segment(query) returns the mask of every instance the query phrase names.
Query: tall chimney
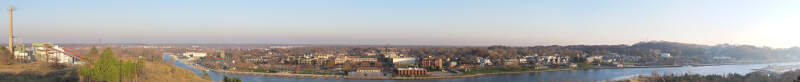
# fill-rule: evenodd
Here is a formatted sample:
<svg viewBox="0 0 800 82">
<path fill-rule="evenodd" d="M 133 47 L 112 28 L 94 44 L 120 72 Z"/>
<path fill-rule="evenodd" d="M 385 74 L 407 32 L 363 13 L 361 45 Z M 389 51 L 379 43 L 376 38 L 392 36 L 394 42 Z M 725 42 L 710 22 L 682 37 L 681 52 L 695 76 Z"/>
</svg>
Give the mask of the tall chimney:
<svg viewBox="0 0 800 82">
<path fill-rule="evenodd" d="M 12 55 L 13 56 L 14 56 L 13 41 L 13 12 L 14 8 L 11 6 L 10 5 L 8 9 L 9 11 L 9 32 L 8 37 L 9 35 L 8 39 L 9 38 L 7 50 L 8 49 Z"/>
</svg>

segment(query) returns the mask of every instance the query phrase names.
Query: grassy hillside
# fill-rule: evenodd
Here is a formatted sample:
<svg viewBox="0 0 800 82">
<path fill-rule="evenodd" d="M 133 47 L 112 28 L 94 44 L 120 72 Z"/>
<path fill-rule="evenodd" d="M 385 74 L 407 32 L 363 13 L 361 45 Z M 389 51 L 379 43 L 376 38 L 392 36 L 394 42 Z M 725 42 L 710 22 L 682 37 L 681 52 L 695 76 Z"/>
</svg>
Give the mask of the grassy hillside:
<svg viewBox="0 0 800 82">
<path fill-rule="evenodd" d="M 145 69 L 143 76 L 136 79 L 137 81 L 144 82 L 153 82 L 174 81 L 195 82 L 210 82 L 211 80 L 202 79 L 202 78 L 196 75 L 192 72 L 186 69 L 174 66 L 169 63 L 157 62 L 145 62 L 144 65 L 144 71 Z"/>
<path fill-rule="evenodd" d="M 36 65 L 36 63 L 28 63 L 26 64 L 4 65 L 0 65 L 0 82 L 78 82 L 81 80 L 81 76 L 79 76 L 75 67 L 66 68 L 62 69 L 48 69 L 40 65 Z M 125 81 L 144 82 L 156 82 L 173 81 L 196 82 L 209 82 L 212 80 L 203 79 L 190 71 L 182 68 L 173 66 L 169 63 L 151 62 L 143 62 L 144 66 L 142 75 Z"/>
<path fill-rule="evenodd" d="M 78 70 L 79 66 L 74 66 L 62 68 L 54 68 L 49 64 L 42 62 L 23 63 L 13 64 L 7 64 L 4 62 L 0 62 L 0 82 L 75 82 L 88 81 L 92 77 L 81 76 Z M 170 81 L 193 82 L 209 82 L 212 80 L 203 79 L 190 71 L 189 70 L 174 66 L 169 63 L 157 60 L 153 61 L 149 60 L 144 60 L 142 63 L 142 69 L 137 76 L 121 79 L 125 82 L 163 82 Z M 128 53 L 123 52 L 118 55 L 122 61 L 128 61 L 141 58 L 135 58 Z M 160 57 L 158 56 L 143 56 L 143 59 L 161 59 L 159 58 L 148 58 L 151 57 Z M 8 55 L 8 54 L 0 51 L 0 55 Z M 94 57 L 95 60 L 97 55 L 90 55 L 87 57 Z M 159 55 L 158 53 L 153 55 Z"/>
</svg>

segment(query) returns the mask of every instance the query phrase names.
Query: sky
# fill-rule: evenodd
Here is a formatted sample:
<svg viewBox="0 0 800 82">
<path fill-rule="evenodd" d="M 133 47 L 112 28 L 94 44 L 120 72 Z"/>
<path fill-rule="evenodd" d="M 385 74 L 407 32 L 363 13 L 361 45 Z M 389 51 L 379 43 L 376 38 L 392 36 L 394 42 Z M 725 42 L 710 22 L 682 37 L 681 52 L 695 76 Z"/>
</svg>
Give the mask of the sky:
<svg viewBox="0 0 800 82">
<path fill-rule="evenodd" d="M 523 46 L 548 45 L 601 45 L 632 44 L 637 42 L 658 40 L 712 45 L 725 43 L 732 44 L 742 44 L 783 48 L 800 45 L 800 1 L 796 0 L 251 0 L 19 0 L 0 0 L 0 2 L 15 6 L 14 17 L 14 32 L 19 42 L 92 43 L 141 43 L 193 43 L 197 44 L 214 43 L 253 44 L 334 44 L 357 45 L 460 45 L 475 46 L 498 45 Z M 8 11 L 0 14 L 0 19 L 8 19 Z M 0 20 L 0 26 L 6 27 L 8 20 Z M 4 33 L 9 30 L 1 29 Z"/>
</svg>

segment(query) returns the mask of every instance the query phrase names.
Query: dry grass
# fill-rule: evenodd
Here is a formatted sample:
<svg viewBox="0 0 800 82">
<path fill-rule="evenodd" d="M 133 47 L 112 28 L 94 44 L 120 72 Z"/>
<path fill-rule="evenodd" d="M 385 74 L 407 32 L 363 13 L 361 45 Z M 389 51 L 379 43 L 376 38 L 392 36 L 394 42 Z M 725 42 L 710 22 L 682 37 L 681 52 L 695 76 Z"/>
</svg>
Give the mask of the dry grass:
<svg viewBox="0 0 800 82">
<path fill-rule="evenodd" d="M 0 74 L 0 82 L 22 82 L 26 81 L 47 82 L 51 82 L 76 81 L 78 77 L 77 76 L 77 70 L 74 69 L 78 67 L 68 67 L 65 69 L 51 69 L 47 63 L 40 62 L 36 62 L 19 64 L 8 64 L 6 59 L 1 59 L 6 57 L 7 54 L 0 52 Z M 139 82 L 167 82 L 171 81 L 182 82 L 210 82 L 211 80 L 203 79 L 192 72 L 186 69 L 176 67 L 169 63 L 165 63 L 160 61 L 144 61 L 144 67 L 143 71 L 141 75 L 135 78 L 126 81 Z M 114 50 L 121 55 L 121 60 L 128 61 L 138 56 L 131 56 L 131 53 L 125 53 L 120 50 Z M 153 51 L 148 55 L 143 57 L 160 56 L 160 54 L 151 54 L 154 53 L 164 53 L 159 51 Z M 83 53 L 82 55 L 89 57 L 94 57 L 92 56 L 86 55 Z M 77 50 L 80 51 L 89 51 L 87 50 Z M 131 52 L 139 52 L 137 51 L 128 51 Z M 148 54 L 146 53 L 137 53 L 140 54 Z"/>
<path fill-rule="evenodd" d="M 171 81 L 192 82 L 210 82 L 211 80 L 202 79 L 202 78 L 196 75 L 192 72 L 186 69 L 180 68 L 181 67 L 176 67 L 168 63 L 156 62 L 145 62 L 144 65 L 144 72 L 143 77 L 140 77 L 136 79 L 137 81 L 146 82 L 158 82 Z"/>
<path fill-rule="evenodd" d="M 79 81 L 79 76 L 77 72 L 76 68 L 70 68 L 56 69 L 50 68 L 47 63 L 39 62 L 32 62 L 34 63 L 14 64 L 10 65 L 4 64 L 0 65 L 0 82 L 75 82 Z"/>
<path fill-rule="evenodd" d="M 42 62 L 31 62 L 33 63 L 15 64 L 10 64 L 12 65 L 4 64 L 0 64 L 0 72 L 7 73 L 11 73 L 16 74 L 27 70 L 30 71 L 48 72 L 52 71 L 55 69 L 50 69 L 46 63 Z"/>
<path fill-rule="evenodd" d="M 9 65 L 5 64 L 0 65 L 0 73 L 6 77 L 6 80 L 17 81 L 32 81 L 36 80 L 43 81 L 57 81 L 63 79 L 77 79 L 77 77 L 73 77 L 77 70 L 74 70 L 74 68 L 58 69 L 50 69 L 48 66 L 38 62 L 33 62 L 35 63 L 16 64 Z M 192 82 L 208 82 L 212 81 L 210 80 L 203 79 L 192 72 L 186 69 L 174 66 L 168 63 L 158 62 L 144 62 L 144 67 L 142 75 L 136 78 L 132 79 L 132 81 L 139 82 L 162 82 L 169 81 Z M 60 76 L 58 77 L 48 77 L 50 76 Z M 69 76 L 71 77 L 64 77 Z"/>
</svg>

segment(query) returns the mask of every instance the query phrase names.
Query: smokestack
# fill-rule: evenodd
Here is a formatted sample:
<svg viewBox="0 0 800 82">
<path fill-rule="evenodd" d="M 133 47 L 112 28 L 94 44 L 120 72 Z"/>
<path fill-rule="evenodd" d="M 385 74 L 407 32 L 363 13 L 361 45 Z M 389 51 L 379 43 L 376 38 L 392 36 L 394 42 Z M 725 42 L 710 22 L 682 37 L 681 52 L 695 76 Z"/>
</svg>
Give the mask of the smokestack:
<svg viewBox="0 0 800 82">
<path fill-rule="evenodd" d="M 8 49 L 12 55 L 13 56 L 14 56 L 13 43 L 13 10 L 14 10 L 13 6 L 9 6 L 8 11 L 9 9 L 9 33 L 8 37 L 9 35 L 8 39 L 9 38 L 7 50 Z"/>
</svg>

